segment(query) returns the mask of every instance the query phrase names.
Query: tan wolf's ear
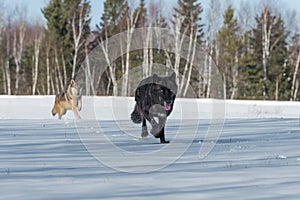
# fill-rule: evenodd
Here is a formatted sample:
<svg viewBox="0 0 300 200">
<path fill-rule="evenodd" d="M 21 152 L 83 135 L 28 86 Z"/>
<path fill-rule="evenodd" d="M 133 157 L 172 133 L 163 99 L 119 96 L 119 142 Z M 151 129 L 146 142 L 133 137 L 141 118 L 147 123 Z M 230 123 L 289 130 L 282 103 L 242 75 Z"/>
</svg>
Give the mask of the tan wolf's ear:
<svg viewBox="0 0 300 200">
<path fill-rule="evenodd" d="M 60 98 L 58 97 L 61 95 L 57 94 L 55 98 L 55 101 L 59 101 Z"/>
<path fill-rule="evenodd" d="M 70 81 L 70 85 L 73 85 L 75 83 L 74 79 L 71 79 Z"/>
<path fill-rule="evenodd" d="M 174 81 L 176 80 L 176 73 L 174 72 L 170 75 L 170 79 Z"/>
</svg>

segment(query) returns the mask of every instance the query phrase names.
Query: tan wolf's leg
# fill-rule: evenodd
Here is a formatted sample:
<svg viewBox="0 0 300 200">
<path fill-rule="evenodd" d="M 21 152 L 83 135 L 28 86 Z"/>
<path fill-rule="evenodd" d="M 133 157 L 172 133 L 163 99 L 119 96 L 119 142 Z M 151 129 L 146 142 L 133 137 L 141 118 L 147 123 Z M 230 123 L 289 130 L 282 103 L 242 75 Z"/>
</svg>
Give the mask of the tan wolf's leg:
<svg viewBox="0 0 300 200">
<path fill-rule="evenodd" d="M 76 106 L 75 108 L 73 105 L 72 110 L 77 120 L 81 119 L 81 117 L 80 117 L 78 112 L 76 108 Z"/>
</svg>

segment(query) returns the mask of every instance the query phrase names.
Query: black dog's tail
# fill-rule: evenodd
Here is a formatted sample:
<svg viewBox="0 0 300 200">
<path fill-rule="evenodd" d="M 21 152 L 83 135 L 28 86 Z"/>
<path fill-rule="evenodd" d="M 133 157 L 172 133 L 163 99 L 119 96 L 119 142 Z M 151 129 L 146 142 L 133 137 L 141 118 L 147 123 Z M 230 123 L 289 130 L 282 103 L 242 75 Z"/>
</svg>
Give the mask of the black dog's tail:
<svg viewBox="0 0 300 200">
<path fill-rule="evenodd" d="M 138 109 L 137 105 L 136 103 L 133 111 L 131 114 L 131 119 L 133 122 L 139 124 L 137 123 L 141 123 L 142 119 L 142 117 Z"/>
</svg>

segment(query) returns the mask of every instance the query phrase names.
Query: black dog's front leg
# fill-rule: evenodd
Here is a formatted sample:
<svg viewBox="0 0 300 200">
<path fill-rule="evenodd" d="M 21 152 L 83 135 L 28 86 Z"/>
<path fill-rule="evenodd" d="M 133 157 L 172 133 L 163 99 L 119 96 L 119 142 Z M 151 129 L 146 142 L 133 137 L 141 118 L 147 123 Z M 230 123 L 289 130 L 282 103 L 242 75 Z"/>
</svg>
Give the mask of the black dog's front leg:
<svg viewBox="0 0 300 200">
<path fill-rule="evenodd" d="M 164 126 L 157 135 L 155 135 L 156 138 L 160 138 L 160 142 L 163 144 L 168 143 L 170 142 L 165 140 Z"/>
<path fill-rule="evenodd" d="M 147 137 L 148 136 L 148 132 L 147 128 L 146 121 L 145 117 L 143 117 L 142 124 L 142 130 L 141 137 Z"/>
</svg>

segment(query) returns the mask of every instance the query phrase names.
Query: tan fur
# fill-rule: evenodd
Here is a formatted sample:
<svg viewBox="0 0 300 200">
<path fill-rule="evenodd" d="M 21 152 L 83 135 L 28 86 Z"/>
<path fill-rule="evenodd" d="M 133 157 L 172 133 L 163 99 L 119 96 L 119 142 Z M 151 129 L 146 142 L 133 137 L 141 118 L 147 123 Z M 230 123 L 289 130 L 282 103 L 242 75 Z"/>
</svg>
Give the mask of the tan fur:
<svg viewBox="0 0 300 200">
<path fill-rule="evenodd" d="M 56 95 L 53 109 L 52 110 L 52 114 L 54 117 L 57 113 L 58 115 L 58 119 L 61 119 L 64 114 L 66 114 L 67 110 L 72 110 L 76 118 L 76 119 L 80 119 L 80 117 L 78 111 L 80 111 L 82 107 L 82 102 L 81 93 L 80 89 L 75 81 L 72 79 L 69 84 L 65 93 L 59 94 Z"/>
</svg>

